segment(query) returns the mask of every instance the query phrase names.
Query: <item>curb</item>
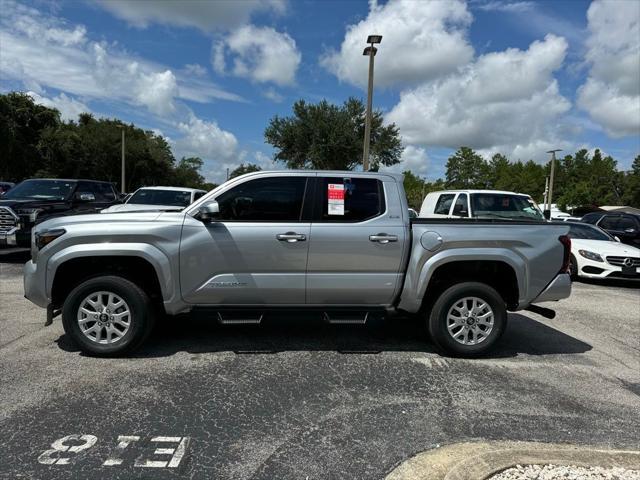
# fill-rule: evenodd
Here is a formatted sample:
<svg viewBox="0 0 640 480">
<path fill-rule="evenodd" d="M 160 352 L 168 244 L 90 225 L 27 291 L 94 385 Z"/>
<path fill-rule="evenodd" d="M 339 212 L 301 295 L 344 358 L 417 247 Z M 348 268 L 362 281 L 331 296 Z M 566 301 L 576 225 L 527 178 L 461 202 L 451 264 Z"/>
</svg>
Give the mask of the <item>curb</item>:
<svg viewBox="0 0 640 480">
<path fill-rule="evenodd" d="M 496 442 L 467 442 L 448 445 L 420 453 L 402 463 L 386 476 L 384 480 L 483 480 L 503 470 L 519 465 L 541 464 L 572 465 L 587 467 L 621 467 L 627 469 L 640 469 L 640 451 L 611 450 L 599 447 L 531 442 L 494 441 Z"/>
</svg>

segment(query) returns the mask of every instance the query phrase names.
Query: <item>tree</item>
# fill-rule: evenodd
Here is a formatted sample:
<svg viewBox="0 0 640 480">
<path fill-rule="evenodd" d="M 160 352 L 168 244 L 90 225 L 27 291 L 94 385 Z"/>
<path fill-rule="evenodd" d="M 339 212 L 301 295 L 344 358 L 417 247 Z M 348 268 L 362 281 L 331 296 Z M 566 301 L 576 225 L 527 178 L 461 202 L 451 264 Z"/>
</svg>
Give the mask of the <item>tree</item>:
<svg viewBox="0 0 640 480">
<path fill-rule="evenodd" d="M 292 116 L 283 118 L 276 116 L 271 119 L 265 131 L 265 140 L 277 149 L 275 160 L 284 162 L 288 168 L 301 168 L 351 170 L 362 164 L 362 155 L 364 135 L 365 108 L 361 100 L 350 98 L 341 106 L 334 105 L 324 100 L 316 104 L 307 104 L 303 99 L 294 103 Z M 374 111 L 372 117 L 370 151 L 370 163 L 372 171 L 376 171 L 381 165 L 390 166 L 399 163 L 403 149 L 396 124 L 384 125 L 381 111 Z"/>
<path fill-rule="evenodd" d="M 422 178 L 414 174 L 410 171 L 403 172 L 404 178 L 403 185 L 405 190 L 408 203 L 410 207 L 418 211 L 420 210 L 423 201 L 426 195 L 430 192 L 445 189 L 443 181 L 439 179 L 434 182 L 429 182 Z"/>
<path fill-rule="evenodd" d="M 171 185 L 193 188 L 203 188 L 206 183 L 204 177 L 199 173 L 203 165 L 203 160 L 198 157 L 189 157 L 187 158 L 183 157 L 175 167 L 174 180 Z"/>
<path fill-rule="evenodd" d="M 490 169 L 486 161 L 472 149 L 468 147 L 461 147 L 448 160 L 446 166 L 446 184 L 447 188 L 462 188 L 466 189 L 487 188 L 490 183 L 489 179 Z"/>
<path fill-rule="evenodd" d="M 229 179 L 231 179 L 245 174 L 262 170 L 262 168 L 257 165 L 249 163 L 246 165 L 242 163 L 238 167 L 233 170 L 229 175 Z"/>
</svg>

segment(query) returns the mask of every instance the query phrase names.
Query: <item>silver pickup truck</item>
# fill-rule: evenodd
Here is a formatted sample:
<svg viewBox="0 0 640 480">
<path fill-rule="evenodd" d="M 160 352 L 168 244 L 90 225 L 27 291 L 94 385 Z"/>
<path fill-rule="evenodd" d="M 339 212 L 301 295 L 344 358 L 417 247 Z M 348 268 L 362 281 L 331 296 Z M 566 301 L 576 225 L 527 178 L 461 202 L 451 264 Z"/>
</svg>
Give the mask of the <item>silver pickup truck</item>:
<svg viewBox="0 0 640 480">
<path fill-rule="evenodd" d="M 570 296 L 568 225 L 537 221 L 514 221 L 459 219 L 410 219 L 400 174 L 327 171 L 280 171 L 251 173 L 226 182 L 180 212 L 142 212 L 83 215 L 48 220 L 35 227 L 32 237 L 32 259 L 24 266 L 25 297 L 47 310 L 47 323 L 61 312 L 65 331 L 83 351 L 96 355 L 119 355 L 131 351 L 144 341 L 158 315 L 203 310 L 222 323 L 259 323 L 265 312 L 288 309 L 310 309 L 320 312 L 328 322 L 363 323 L 374 313 L 420 315 L 436 345 L 451 355 L 476 356 L 488 351 L 505 331 L 508 310 L 532 309 L 545 315 L 553 311 L 531 304 L 562 299 Z"/>
</svg>

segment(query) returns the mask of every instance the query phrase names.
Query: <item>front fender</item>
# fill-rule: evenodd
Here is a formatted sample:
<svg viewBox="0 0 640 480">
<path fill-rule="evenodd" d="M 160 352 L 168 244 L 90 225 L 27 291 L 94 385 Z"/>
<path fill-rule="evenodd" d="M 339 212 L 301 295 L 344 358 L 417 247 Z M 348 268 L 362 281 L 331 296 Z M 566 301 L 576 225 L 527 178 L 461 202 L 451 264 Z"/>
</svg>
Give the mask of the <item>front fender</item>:
<svg viewBox="0 0 640 480">
<path fill-rule="evenodd" d="M 45 278 L 46 291 L 47 297 L 51 298 L 53 283 L 57 269 L 68 260 L 84 257 L 107 256 L 123 256 L 140 257 L 148 261 L 153 267 L 158 278 L 164 302 L 171 301 L 177 290 L 173 280 L 176 276 L 172 274 L 171 264 L 166 254 L 153 245 L 142 243 L 93 243 L 89 244 L 72 245 L 61 250 L 50 257 L 47 263 Z"/>
</svg>

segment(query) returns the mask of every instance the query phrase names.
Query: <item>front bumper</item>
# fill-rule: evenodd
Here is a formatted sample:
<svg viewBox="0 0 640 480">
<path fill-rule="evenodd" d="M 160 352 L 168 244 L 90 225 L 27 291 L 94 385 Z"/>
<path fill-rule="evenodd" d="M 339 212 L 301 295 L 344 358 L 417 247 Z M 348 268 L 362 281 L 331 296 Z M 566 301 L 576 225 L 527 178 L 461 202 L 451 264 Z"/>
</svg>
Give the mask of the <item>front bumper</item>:
<svg viewBox="0 0 640 480">
<path fill-rule="evenodd" d="M 561 300 L 569 297 L 571 293 L 571 288 L 572 282 L 569 274 L 562 273 L 557 275 L 553 281 L 546 287 L 540 295 L 534 299 L 531 303 L 536 303 Z"/>
<path fill-rule="evenodd" d="M 24 264 L 23 272 L 25 297 L 33 303 L 45 309 L 50 304 L 50 300 L 47 295 L 46 290 L 46 282 L 44 269 L 38 269 L 38 265 L 31 260 Z"/>
<path fill-rule="evenodd" d="M 578 263 L 578 276 L 586 278 L 599 279 L 609 278 L 626 279 L 640 279 L 640 267 L 636 267 L 634 272 L 623 272 L 623 268 L 620 266 L 611 264 L 608 262 L 597 262 L 586 259 L 581 259 Z"/>
</svg>

